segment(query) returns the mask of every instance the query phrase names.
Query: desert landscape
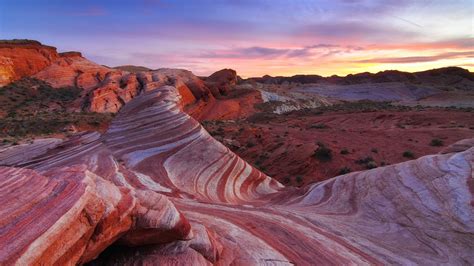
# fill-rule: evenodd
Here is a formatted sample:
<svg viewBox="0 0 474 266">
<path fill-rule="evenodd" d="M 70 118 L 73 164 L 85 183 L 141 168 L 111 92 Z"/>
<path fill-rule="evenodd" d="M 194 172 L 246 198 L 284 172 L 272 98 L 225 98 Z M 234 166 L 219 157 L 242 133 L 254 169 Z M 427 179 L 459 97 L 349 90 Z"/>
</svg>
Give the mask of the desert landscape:
<svg viewBox="0 0 474 266">
<path fill-rule="evenodd" d="M 367 1 L 295 1 L 291 3 L 258 1 L 187 2 L 149 1 L 130 3 L 49 3 L 45 6 L 22 0 L 0 11 L 0 32 L 9 37 L 0 42 L 0 265 L 474 265 L 474 74 L 472 66 L 474 40 L 465 29 L 472 7 L 461 1 L 418 3 Z M 457 19 L 445 18 L 454 24 L 449 35 L 437 15 L 449 9 Z M 423 15 L 435 27 L 432 33 L 415 17 L 405 18 L 407 10 Z M 372 21 L 366 14 L 371 14 L 387 25 L 379 29 L 357 19 Z M 31 23 L 13 21 L 17 17 Z M 275 13 L 283 18 L 275 22 Z"/>
<path fill-rule="evenodd" d="M 3 203 L 7 206 L 2 217 L 1 260 L 3 264 L 187 264 L 333 264 L 426 263 L 464 264 L 472 262 L 473 239 L 472 178 L 474 122 L 473 107 L 447 98 L 438 107 L 424 102 L 435 93 L 426 93 L 417 98 L 407 83 L 399 81 L 398 98 L 389 100 L 386 94 L 360 93 L 360 88 L 366 86 L 376 91 L 374 80 L 387 75 L 387 85 L 394 86 L 390 73 L 379 73 L 361 81 L 352 81 L 347 77 L 339 80 L 305 81 L 266 77 L 265 80 L 240 78 L 234 70 L 224 69 L 206 78 L 194 76 L 191 71 L 175 69 L 110 68 L 93 63 L 77 52 L 57 53 L 56 49 L 34 41 L 2 41 L 1 54 L 15 53 L 17 61 L 28 62 L 26 70 L 21 64 L 2 65 L 9 81 L 0 91 L 2 98 L 2 146 L 0 152 Z M 450 86 L 449 93 L 454 98 L 470 97 L 473 92 L 474 74 L 461 68 L 448 68 L 419 73 L 402 73 L 398 75 L 415 77 L 418 86 Z M 312 90 L 322 82 L 327 86 L 339 86 L 336 93 L 327 95 Z M 32 64 L 38 64 L 38 70 L 31 72 Z M 325 83 L 351 83 L 347 85 L 329 85 Z"/>
</svg>

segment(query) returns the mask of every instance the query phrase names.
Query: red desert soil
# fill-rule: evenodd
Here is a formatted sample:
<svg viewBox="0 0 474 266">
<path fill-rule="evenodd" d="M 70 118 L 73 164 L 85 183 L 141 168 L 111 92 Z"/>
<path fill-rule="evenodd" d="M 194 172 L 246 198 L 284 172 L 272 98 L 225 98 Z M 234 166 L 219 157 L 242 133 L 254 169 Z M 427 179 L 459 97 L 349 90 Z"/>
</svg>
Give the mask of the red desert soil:
<svg viewBox="0 0 474 266">
<path fill-rule="evenodd" d="M 321 181 L 345 173 L 342 168 L 346 167 L 353 171 L 359 171 L 372 167 L 397 163 L 413 159 L 402 156 L 405 152 L 410 151 L 415 158 L 425 155 L 438 153 L 444 147 L 460 140 L 474 137 L 474 116 L 472 112 L 456 110 L 434 109 L 399 111 L 388 110 L 372 112 L 332 112 L 305 114 L 301 112 L 284 115 L 268 115 L 262 118 L 236 121 L 222 121 L 204 122 L 205 127 L 218 139 L 244 159 L 286 185 L 299 186 L 316 181 Z M 314 153 L 320 142 L 331 150 L 332 159 L 326 160 L 315 158 Z M 430 144 L 434 138 L 443 141 L 443 146 L 434 146 Z M 355 162 L 361 159 L 367 159 L 359 163 Z"/>
</svg>

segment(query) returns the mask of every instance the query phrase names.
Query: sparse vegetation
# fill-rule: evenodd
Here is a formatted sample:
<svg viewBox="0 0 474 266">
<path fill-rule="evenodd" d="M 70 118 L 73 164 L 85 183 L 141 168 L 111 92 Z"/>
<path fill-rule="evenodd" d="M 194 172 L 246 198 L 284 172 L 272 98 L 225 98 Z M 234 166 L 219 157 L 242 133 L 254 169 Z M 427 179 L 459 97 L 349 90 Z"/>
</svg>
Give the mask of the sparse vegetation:
<svg viewBox="0 0 474 266">
<path fill-rule="evenodd" d="M 376 162 L 374 161 L 370 161 L 366 164 L 366 168 L 369 169 L 377 168 L 378 166 Z"/>
<path fill-rule="evenodd" d="M 443 140 L 436 138 L 434 139 L 432 139 L 430 143 L 431 146 L 440 147 L 438 146 L 443 146 L 444 144 Z"/>
<path fill-rule="evenodd" d="M 319 124 L 315 124 L 310 127 L 310 128 L 317 129 L 325 129 L 329 127 L 325 124 L 323 123 L 317 123 Z"/>
<path fill-rule="evenodd" d="M 347 148 L 343 148 L 342 150 L 341 148 L 340 154 L 345 155 L 349 154 L 349 150 Z"/>
<path fill-rule="evenodd" d="M 367 100 L 360 100 L 362 101 L 350 102 L 346 102 L 339 104 L 318 107 L 318 108 L 300 110 L 298 111 L 294 111 L 295 113 L 307 115 L 312 115 L 321 114 L 327 112 L 340 112 L 338 111 L 347 112 L 370 112 L 382 110 L 405 111 L 415 109 L 411 107 L 399 105 L 394 105 L 389 102 L 379 102 Z"/>
<path fill-rule="evenodd" d="M 314 152 L 313 156 L 319 160 L 323 162 L 326 162 L 332 160 L 332 150 L 325 145 L 324 143 L 320 142 L 317 143 L 318 147 Z"/>
<path fill-rule="evenodd" d="M 364 158 L 361 158 L 355 161 L 356 164 L 366 164 L 371 161 L 375 161 L 374 160 L 371 156 L 368 156 Z"/>
<path fill-rule="evenodd" d="M 255 143 L 251 141 L 249 141 L 248 143 L 247 141 L 246 147 L 249 148 L 256 146 L 255 145 Z"/>
<path fill-rule="evenodd" d="M 368 156 L 364 158 L 361 158 L 355 161 L 355 163 L 360 165 L 364 165 L 366 169 L 372 169 L 378 167 L 377 163 L 375 161 L 371 156 Z"/>
<path fill-rule="evenodd" d="M 351 168 L 347 167 L 342 167 L 344 168 L 340 168 L 338 172 L 338 175 L 342 175 L 352 172 Z"/>
<path fill-rule="evenodd" d="M 297 175 L 295 179 L 298 184 L 302 183 L 303 181 L 303 176 L 299 175 Z"/>
<path fill-rule="evenodd" d="M 46 135 L 63 132 L 65 127 L 70 125 L 79 126 L 92 129 L 96 129 L 105 124 L 109 123 L 113 116 L 112 114 L 80 112 L 80 103 L 74 104 L 80 97 L 82 90 L 75 87 L 53 88 L 45 82 L 31 78 L 25 78 L 0 88 L 0 103 L 4 115 L 0 115 L 0 137 L 5 138 L 23 138 L 29 136 Z M 74 110 L 73 106 L 77 106 Z"/>
<path fill-rule="evenodd" d="M 402 155 L 403 157 L 412 159 L 416 157 L 415 156 L 413 152 L 409 150 L 405 151 L 404 151 Z"/>
</svg>

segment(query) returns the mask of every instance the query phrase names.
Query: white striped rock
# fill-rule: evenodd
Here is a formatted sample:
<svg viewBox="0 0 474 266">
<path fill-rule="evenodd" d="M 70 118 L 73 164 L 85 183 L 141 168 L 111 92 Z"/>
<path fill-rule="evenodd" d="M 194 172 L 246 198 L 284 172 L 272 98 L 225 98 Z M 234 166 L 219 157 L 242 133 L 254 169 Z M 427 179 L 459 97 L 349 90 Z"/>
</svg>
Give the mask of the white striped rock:
<svg viewBox="0 0 474 266">
<path fill-rule="evenodd" d="M 116 244 L 99 257 L 98 262 L 111 264 L 236 265 L 382 264 L 474 264 L 474 224 L 473 197 L 474 189 L 473 172 L 474 148 L 465 145 L 454 153 L 432 155 L 395 165 L 341 176 L 300 189 L 287 188 L 255 169 L 209 135 L 198 123 L 182 110 L 183 102 L 179 89 L 150 80 L 146 86 L 147 90 L 133 99 L 122 108 L 105 134 L 92 133 L 80 134 L 33 158 L 27 158 L 13 166 L 32 169 L 42 174 L 79 167 L 98 178 L 91 180 L 106 192 L 94 194 L 106 206 L 118 206 L 106 187 L 112 186 L 111 191 L 127 191 L 136 202 L 131 215 L 133 223 L 113 237 L 105 233 L 98 238 L 102 244 L 117 238 Z M 85 254 L 75 262 L 84 262 L 93 258 L 103 248 L 89 240 Z M 17 197 L 19 214 L 22 204 L 31 206 Z M 29 253 L 18 251 L 19 256 L 29 257 Z M 3 241 L 2 254 L 9 244 Z M 35 239 L 24 243 L 23 250 Z M 35 237 L 42 238 L 40 232 Z"/>
</svg>

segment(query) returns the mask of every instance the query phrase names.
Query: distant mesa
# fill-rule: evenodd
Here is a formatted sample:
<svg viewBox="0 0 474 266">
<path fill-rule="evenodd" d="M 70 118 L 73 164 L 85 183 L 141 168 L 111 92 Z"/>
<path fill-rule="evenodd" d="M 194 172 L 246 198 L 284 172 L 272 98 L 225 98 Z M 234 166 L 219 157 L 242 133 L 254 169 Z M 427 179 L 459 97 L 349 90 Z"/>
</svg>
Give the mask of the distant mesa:
<svg viewBox="0 0 474 266">
<path fill-rule="evenodd" d="M 267 75 L 260 77 L 253 77 L 246 80 L 267 84 L 277 84 L 290 83 L 309 84 L 322 83 L 338 85 L 348 85 L 370 83 L 402 82 L 415 83 L 420 83 L 427 82 L 440 84 L 439 82 L 448 84 L 453 81 L 453 77 L 465 78 L 474 81 L 474 73 L 471 73 L 469 70 L 458 67 L 447 67 L 443 68 L 435 69 L 430 70 L 410 73 L 401 71 L 393 70 L 382 71 L 377 73 L 372 73 L 366 72 L 344 76 L 333 75 L 329 77 L 324 77 L 317 75 L 296 75 L 288 77 L 284 76 L 278 76 L 274 77 Z"/>
</svg>

